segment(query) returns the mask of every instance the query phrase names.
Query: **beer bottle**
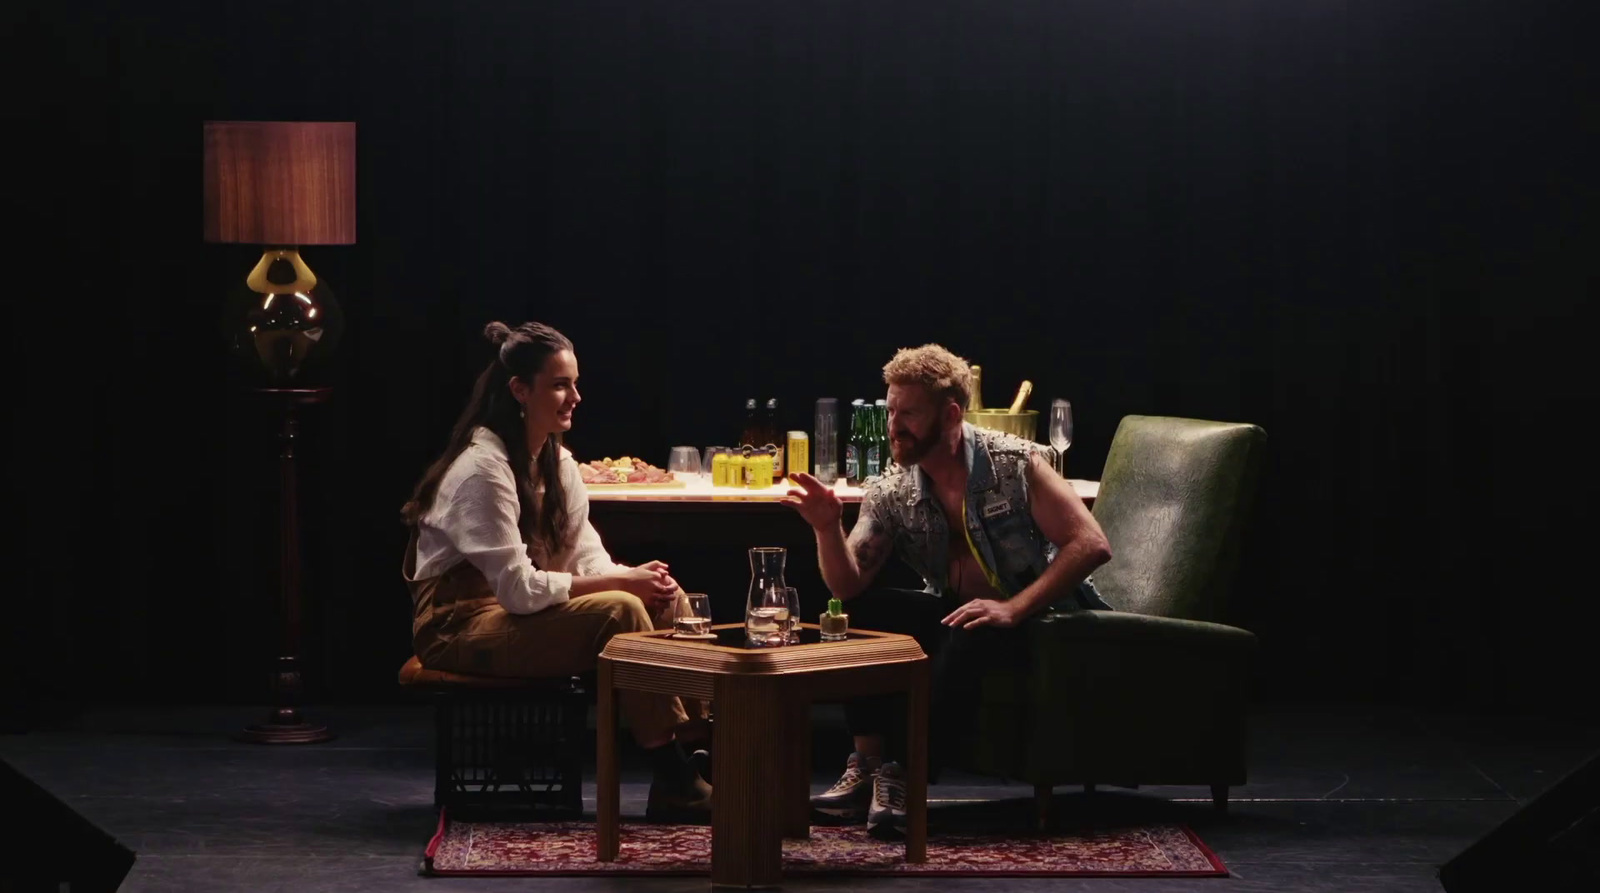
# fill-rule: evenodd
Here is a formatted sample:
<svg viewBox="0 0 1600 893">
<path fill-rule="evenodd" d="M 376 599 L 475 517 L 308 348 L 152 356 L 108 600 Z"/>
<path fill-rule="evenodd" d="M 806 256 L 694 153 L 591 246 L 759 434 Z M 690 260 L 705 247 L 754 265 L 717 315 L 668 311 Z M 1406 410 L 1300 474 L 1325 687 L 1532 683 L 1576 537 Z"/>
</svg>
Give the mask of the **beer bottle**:
<svg viewBox="0 0 1600 893">
<path fill-rule="evenodd" d="M 743 428 L 735 447 L 762 445 L 760 423 L 758 416 L 756 397 L 745 400 L 746 418 Z"/>
<path fill-rule="evenodd" d="M 850 432 L 845 451 L 845 474 L 847 486 L 860 486 L 864 463 L 862 427 L 864 421 L 863 400 L 858 398 L 852 401 Z"/>
<path fill-rule="evenodd" d="M 769 398 L 766 403 L 766 413 L 763 421 L 764 435 L 763 445 L 771 445 L 774 449 L 772 460 L 773 470 L 772 481 L 781 481 L 784 477 L 785 441 L 778 420 L 778 398 Z"/>
</svg>

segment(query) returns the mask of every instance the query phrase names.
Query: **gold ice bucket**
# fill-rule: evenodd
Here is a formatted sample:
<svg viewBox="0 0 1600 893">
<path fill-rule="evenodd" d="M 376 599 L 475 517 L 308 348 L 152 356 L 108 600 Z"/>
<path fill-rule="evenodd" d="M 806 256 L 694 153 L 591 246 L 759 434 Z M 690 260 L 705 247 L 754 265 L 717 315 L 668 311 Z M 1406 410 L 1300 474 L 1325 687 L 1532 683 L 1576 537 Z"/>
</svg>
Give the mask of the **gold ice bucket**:
<svg viewBox="0 0 1600 893">
<path fill-rule="evenodd" d="M 966 410 L 965 417 L 966 421 L 977 427 L 1000 431 L 1018 436 L 1030 441 L 1037 441 L 1039 412 L 1032 409 L 1013 414 L 1004 409 Z"/>
</svg>

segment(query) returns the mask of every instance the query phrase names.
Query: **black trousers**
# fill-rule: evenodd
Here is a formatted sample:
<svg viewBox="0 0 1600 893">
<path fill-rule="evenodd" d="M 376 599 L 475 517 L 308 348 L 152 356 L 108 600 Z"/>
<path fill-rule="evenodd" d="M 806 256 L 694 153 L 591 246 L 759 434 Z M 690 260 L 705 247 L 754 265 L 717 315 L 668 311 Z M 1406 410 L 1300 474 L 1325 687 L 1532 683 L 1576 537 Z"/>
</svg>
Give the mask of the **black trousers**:
<svg viewBox="0 0 1600 893">
<path fill-rule="evenodd" d="M 913 636 L 930 659 L 929 761 L 931 778 L 942 767 L 970 752 L 978 735 L 978 705 L 984 674 L 991 669 L 1026 670 L 1029 650 L 1026 624 L 1011 628 L 979 627 L 970 630 L 947 627 L 939 622 L 959 604 L 949 597 L 936 597 L 920 591 L 881 588 L 868 590 L 845 604 L 851 628 L 899 633 Z M 884 760 L 904 760 L 906 708 L 903 694 L 856 699 L 845 704 L 846 724 L 851 735 L 883 735 L 885 742 Z"/>
</svg>

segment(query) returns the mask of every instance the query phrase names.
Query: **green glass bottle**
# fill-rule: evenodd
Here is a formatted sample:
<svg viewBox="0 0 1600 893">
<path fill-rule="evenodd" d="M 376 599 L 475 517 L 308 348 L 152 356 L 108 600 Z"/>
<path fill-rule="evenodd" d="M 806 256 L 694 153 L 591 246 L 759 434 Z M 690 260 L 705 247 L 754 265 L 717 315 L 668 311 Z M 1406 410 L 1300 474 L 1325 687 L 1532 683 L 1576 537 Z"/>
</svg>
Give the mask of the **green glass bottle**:
<svg viewBox="0 0 1600 893">
<path fill-rule="evenodd" d="M 863 471 L 863 478 L 878 477 L 882 472 L 882 441 L 879 435 L 878 412 L 875 404 L 869 403 L 863 407 L 866 418 L 864 426 L 865 467 Z"/>
<path fill-rule="evenodd" d="M 863 425 L 865 421 L 863 407 L 864 401 L 859 398 L 852 401 L 850 432 L 845 451 L 845 474 L 847 486 L 859 486 L 863 478 L 864 454 Z"/>
<path fill-rule="evenodd" d="M 880 449 L 880 473 L 885 475 L 889 473 L 894 463 L 892 454 L 888 424 L 887 405 L 886 400 L 878 399 L 875 405 L 875 411 L 876 431 Z"/>
</svg>

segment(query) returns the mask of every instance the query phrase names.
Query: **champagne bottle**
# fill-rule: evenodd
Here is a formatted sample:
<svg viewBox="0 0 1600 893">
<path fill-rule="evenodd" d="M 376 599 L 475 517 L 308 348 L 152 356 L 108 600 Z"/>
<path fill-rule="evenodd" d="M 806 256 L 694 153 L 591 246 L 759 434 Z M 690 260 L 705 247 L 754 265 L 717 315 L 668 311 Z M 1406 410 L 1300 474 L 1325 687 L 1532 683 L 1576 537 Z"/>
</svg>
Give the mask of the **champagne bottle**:
<svg viewBox="0 0 1600 893">
<path fill-rule="evenodd" d="M 984 409 L 981 393 L 982 387 L 982 379 L 981 366 L 974 365 L 970 367 L 971 373 L 971 391 L 966 409 L 971 412 Z"/>
<path fill-rule="evenodd" d="M 1024 380 L 1019 387 L 1017 394 L 1008 411 L 1011 414 L 1017 414 L 1021 413 L 1033 387 L 1031 381 Z"/>
</svg>

